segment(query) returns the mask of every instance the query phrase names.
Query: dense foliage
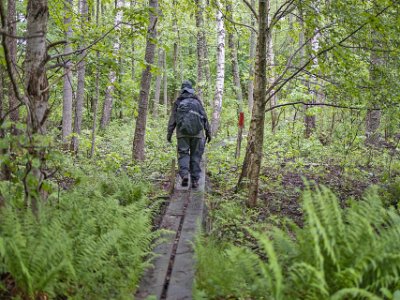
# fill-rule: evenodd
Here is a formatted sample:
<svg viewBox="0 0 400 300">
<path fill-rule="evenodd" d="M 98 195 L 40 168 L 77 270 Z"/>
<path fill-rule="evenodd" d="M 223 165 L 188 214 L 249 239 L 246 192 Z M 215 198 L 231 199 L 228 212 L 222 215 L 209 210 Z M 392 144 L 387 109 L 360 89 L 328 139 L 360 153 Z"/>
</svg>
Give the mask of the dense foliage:
<svg viewBox="0 0 400 300">
<path fill-rule="evenodd" d="M 199 240 L 197 247 L 199 266 L 196 284 L 199 299 L 240 298 L 267 299 L 397 299 L 400 295 L 400 273 L 399 252 L 400 216 L 394 209 L 385 209 L 376 191 L 370 191 L 362 201 L 354 201 L 342 211 L 336 196 L 326 188 L 320 188 L 315 191 L 307 190 L 303 195 L 304 226 L 300 227 L 290 222 L 285 227 L 270 227 L 266 234 L 250 230 L 250 234 L 255 238 L 259 247 L 253 249 L 234 245 L 227 242 L 221 244 L 211 240 Z"/>
</svg>

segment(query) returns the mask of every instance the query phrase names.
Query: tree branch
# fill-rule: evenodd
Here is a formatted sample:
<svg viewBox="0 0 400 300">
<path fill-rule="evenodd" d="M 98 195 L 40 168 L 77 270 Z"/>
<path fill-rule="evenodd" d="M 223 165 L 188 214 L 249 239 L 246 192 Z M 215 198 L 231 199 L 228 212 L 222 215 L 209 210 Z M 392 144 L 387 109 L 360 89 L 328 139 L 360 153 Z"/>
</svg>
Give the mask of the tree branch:
<svg viewBox="0 0 400 300">
<path fill-rule="evenodd" d="M 6 66 L 8 75 L 9 75 L 13 90 L 14 90 L 15 94 L 15 95 L 20 102 L 20 103 L 24 104 L 25 102 L 19 91 L 18 87 L 10 61 L 11 62 L 12 61 L 10 57 L 10 55 L 8 47 L 6 40 L 7 39 L 3 36 L 2 40 L 2 44 L 5 56 Z M 6 21 L 5 12 L 3 4 L 3 0 L 0 3 L 0 13 L 1 23 L 3 28 L 7 28 L 6 25 Z"/>
<path fill-rule="evenodd" d="M 114 30 L 120 25 L 123 23 L 121 22 L 119 22 L 116 24 L 110 29 L 103 34 L 103 35 L 96 39 L 91 43 L 87 46 L 83 48 L 78 49 L 78 50 L 67 53 L 63 53 L 52 56 L 49 56 L 48 62 L 50 60 L 57 59 L 63 57 L 69 56 L 75 54 L 80 54 L 85 51 L 91 48 L 106 37 Z M 138 25 L 138 23 L 134 24 L 132 25 Z"/>
<path fill-rule="evenodd" d="M 216 8 L 220 11 L 224 18 L 234 25 L 242 26 L 248 28 L 257 34 L 258 34 L 258 32 L 253 26 L 242 23 L 241 23 L 234 21 L 230 18 L 218 7 Z"/>
<path fill-rule="evenodd" d="M 5 28 L 7 28 L 3 25 L 1 26 L 4 28 L 0 28 L 0 35 L 6 36 L 10 38 L 22 40 L 25 40 L 33 38 L 43 37 L 43 35 L 33 35 L 28 37 L 20 36 L 13 35 L 8 32 Z"/>
<path fill-rule="evenodd" d="M 243 1 L 246 5 L 251 11 L 253 13 L 257 20 L 259 19 L 257 18 L 259 18 L 257 13 L 251 5 L 247 0 L 243 0 Z"/>
<path fill-rule="evenodd" d="M 311 63 L 316 58 L 326 53 L 339 46 L 343 46 L 341 45 L 371 22 L 367 21 L 362 24 L 341 40 L 335 44 L 332 45 L 320 51 L 314 55 L 309 59 L 295 72 L 290 76 L 284 80 L 282 84 L 275 90 L 273 89 L 279 84 L 277 83 L 281 80 L 288 70 L 289 66 L 290 68 L 291 61 L 303 46 L 311 40 L 309 39 L 298 49 L 295 52 L 290 58 L 288 62 L 287 67 L 284 71 L 271 85 L 267 90 L 267 94 L 269 95 L 265 101 L 268 102 L 276 94 L 291 80 L 295 77 Z M 379 13 L 378 13 L 373 17 L 377 17 L 382 14 L 394 4 L 391 4 L 382 9 Z M 320 32 L 321 30 L 317 31 Z"/>
<path fill-rule="evenodd" d="M 277 108 L 288 106 L 292 106 L 302 104 L 300 105 L 311 106 L 324 106 L 338 108 L 354 110 L 381 110 L 381 108 L 371 108 L 365 107 L 345 106 L 333 104 L 325 103 L 313 103 L 301 101 L 296 101 L 298 102 L 292 102 L 273 106 L 265 110 L 265 114 L 266 113 L 273 110 Z"/>
</svg>

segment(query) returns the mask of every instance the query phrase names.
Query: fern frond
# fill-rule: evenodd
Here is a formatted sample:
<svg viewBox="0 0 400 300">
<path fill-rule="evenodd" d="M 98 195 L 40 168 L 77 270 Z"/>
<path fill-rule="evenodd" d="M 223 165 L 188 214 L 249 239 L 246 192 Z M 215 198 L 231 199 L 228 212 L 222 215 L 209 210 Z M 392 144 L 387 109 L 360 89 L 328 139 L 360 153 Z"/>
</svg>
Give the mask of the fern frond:
<svg viewBox="0 0 400 300">
<path fill-rule="evenodd" d="M 383 299 L 371 293 L 364 289 L 356 288 L 346 288 L 341 290 L 340 290 L 330 297 L 331 300 L 335 300 L 348 299 L 348 296 L 351 296 L 352 298 L 361 297 L 364 299 L 377 300 L 383 300 Z"/>
<path fill-rule="evenodd" d="M 325 299 L 329 297 L 329 288 L 326 281 L 325 276 L 323 272 L 312 265 L 304 262 L 298 262 L 293 265 L 289 270 L 290 282 L 290 286 L 292 290 L 288 292 L 303 295 L 299 298 L 306 299 Z"/>
<path fill-rule="evenodd" d="M 274 299 L 278 300 L 283 298 L 283 279 L 282 270 L 272 243 L 268 237 L 254 231 L 250 230 L 250 233 L 257 239 L 258 243 L 262 246 L 264 250 L 268 260 L 267 265 L 270 272 L 274 280 L 273 280 L 272 284 Z"/>
</svg>

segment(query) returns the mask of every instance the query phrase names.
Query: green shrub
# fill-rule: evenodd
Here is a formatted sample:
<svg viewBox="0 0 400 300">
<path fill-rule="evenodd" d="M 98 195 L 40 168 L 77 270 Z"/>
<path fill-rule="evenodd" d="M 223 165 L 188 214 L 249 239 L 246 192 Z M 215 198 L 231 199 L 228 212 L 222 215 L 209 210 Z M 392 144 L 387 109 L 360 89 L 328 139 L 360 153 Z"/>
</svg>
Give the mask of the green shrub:
<svg viewBox="0 0 400 300">
<path fill-rule="evenodd" d="M 251 232 L 258 242 L 259 248 L 250 252 L 244 248 L 239 249 L 232 245 L 226 245 L 222 248 L 213 244 L 197 245 L 198 260 L 197 295 L 211 299 L 232 298 L 239 299 L 264 297 L 270 299 L 398 299 L 400 292 L 400 217 L 393 209 L 385 209 L 376 190 L 371 190 L 364 200 L 352 202 L 350 206 L 342 210 L 335 195 L 325 187 L 314 191 L 306 190 L 303 195 L 304 227 L 299 227 L 293 224 L 289 228 L 283 229 L 275 228 L 266 233 Z M 213 268 L 204 277 L 205 267 L 214 264 Z M 236 253 L 251 253 L 246 255 L 239 255 L 232 259 L 232 250 Z M 215 292 L 215 285 L 221 285 L 221 295 Z M 264 281 L 263 285 L 257 284 Z"/>
</svg>

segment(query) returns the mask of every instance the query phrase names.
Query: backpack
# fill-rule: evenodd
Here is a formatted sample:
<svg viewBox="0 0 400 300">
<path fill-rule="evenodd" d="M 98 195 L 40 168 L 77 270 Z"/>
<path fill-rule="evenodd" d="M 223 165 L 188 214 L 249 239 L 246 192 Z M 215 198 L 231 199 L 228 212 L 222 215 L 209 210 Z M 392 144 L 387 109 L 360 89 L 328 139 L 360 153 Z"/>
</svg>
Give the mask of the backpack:
<svg viewBox="0 0 400 300">
<path fill-rule="evenodd" d="M 185 135 L 191 136 L 195 136 L 200 133 L 203 128 L 204 118 L 199 112 L 197 100 L 192 98 L 186 98 L 179 103 L 177 109 L 177 113 L 176 117 L 177 123 L 177 127 L 180 132 Z"/>
</svg>

